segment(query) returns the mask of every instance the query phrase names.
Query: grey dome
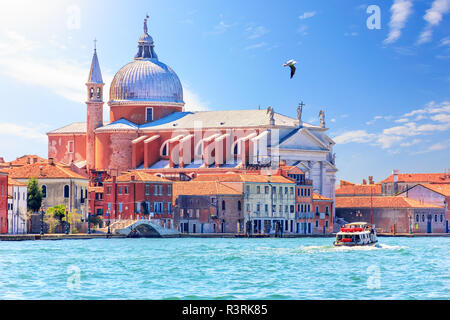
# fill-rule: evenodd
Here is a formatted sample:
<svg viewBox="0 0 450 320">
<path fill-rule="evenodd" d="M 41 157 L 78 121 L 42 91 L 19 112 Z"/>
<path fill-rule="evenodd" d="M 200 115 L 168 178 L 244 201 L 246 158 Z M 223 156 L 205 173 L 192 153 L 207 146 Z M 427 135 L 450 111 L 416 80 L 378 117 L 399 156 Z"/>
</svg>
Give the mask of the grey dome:
<svg viewBox="0 0 450 320">
<path fill-rule="evenodd" d="M 183 103 L 183 91 L 181 83 L 175 72 L 169 67 L 163 63 L 155 59 L 143 59 L 136 60 L 126 65 L 119 70 L 112 81 L 110 89 L 110 98 L 111 102 L 124 100 L 133 101 L 147 101 L 162 102 Z"/>
</svg>

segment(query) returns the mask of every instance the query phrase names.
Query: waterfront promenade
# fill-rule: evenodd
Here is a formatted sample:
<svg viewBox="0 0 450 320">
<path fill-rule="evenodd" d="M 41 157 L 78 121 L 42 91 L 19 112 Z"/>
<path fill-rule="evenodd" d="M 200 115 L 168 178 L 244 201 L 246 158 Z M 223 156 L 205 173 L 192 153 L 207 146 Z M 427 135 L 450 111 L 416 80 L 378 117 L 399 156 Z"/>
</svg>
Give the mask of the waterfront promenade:
<svg viewBox="0 0 450 320">
<path fill-rule="evenodd" d="M 77 234 L 46 234 L 42 235 L 38 234 L 4 235 L 0 235 L 0 241 L 14 241 L 37 240 L 75 240 L 98 239 L 107 238 L 114 239 L 127 238 L 127 235 L 117 234 L 106 234 L 94 233 L 90 234 L 82 233 Z M 166 235 L 154 238 L 274 238 L 274 235 L 254 235 L 248 236 L 240 234 L 228 233 L 205 233 L 201 234 L 195 233 L 197 234 L 186 234 Z M 379 233 L 378 237 L 450 237 L 450 233 L 433 233 L 429 234 L 425 233 L 417 233 L 413 234 L 405 233 L 398 233 L 394 234 L 390 233 Z M 282 238 L 318 238 L 335 237 L 335 234 L 315 235 L 293 234 L 283 234 Z"/>
</svg>

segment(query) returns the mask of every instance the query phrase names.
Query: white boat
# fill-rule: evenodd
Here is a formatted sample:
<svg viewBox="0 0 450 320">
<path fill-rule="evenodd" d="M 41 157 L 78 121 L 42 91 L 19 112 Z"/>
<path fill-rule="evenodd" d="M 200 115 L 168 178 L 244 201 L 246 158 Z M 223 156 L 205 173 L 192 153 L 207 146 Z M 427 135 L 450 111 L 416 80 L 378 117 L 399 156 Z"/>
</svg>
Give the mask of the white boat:
<svg viewBox="0 0 450 320">
<path fill-rule="evenodd" d="M 334 243 L 335 246 L 374 246 L 378 242 L 376 234 L 376 231 L 374 226 L 366 222 L 356 222 L 352 223 L 349 223 L 343 226 L 340 230 L 336 235 L 336 240 Z"/>
</svg>

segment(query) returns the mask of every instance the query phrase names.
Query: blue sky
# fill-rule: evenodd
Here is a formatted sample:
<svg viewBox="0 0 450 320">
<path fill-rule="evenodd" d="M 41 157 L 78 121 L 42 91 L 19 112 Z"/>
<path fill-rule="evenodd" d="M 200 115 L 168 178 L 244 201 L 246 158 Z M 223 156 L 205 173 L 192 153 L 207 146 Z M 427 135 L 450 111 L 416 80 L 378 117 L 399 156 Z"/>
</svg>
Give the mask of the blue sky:
<svg viewBox="0 0 450 320">
<path fill-rule="evenodd" d="M 298 101 L 305 101 L 304 120 L 318 125 L 319 109 L 325 110 L 328 133 L 337 143 L 335 148 L 338 171 L 337 178 L 358 182 L 372 174 L 377 182 L 389 175 L 394 168 L 404 172 L 442 172 L 450 167 L 450 0 L 326 1 L 111 1 L 43 1 L 2 2 L 0 13 L 0 94 L 2 98 L 0 126 L 0 155 L 9 161 L 24 154 L 47 155 L 46 132 L 75 121 L 85 121 L 85 86 L 93 50 L 93 39 L 97 38 L 98 56 L 107 88 L 116 71 L 133 59 L 146 12 L 150 15 L 149 32 L 154 39 L 159 58 L 174 69 L 183 83 L 187 108 L 193 110 L 247 109 L 271 106 L 278 112 L 295 117 Z M 373 14 L 365 12 L 370 4 L 380 7 L 380 29 L 368 29 L 366 21 Z M 289 71 L 281 65 L 290 58 L 299 61 L 294 79 L 289 79 Z"/>
</svg>

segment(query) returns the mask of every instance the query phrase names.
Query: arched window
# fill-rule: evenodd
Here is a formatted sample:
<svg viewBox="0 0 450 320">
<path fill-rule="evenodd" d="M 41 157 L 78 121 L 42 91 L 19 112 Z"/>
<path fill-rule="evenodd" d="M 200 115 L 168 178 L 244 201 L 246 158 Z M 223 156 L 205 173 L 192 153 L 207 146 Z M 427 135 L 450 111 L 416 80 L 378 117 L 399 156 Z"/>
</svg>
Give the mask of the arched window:
<svg viewBox="0 0 450 320">
<path fill-rule="evenodd" d="M 225 210 L 225 202 L 226 201 L 222 200 L 222 210 Z"/>
<path fill-rule="evenodd" d="M 94 88 L 90 88 L 89 96 L 91 100 L 92 99 L 94 95 Z"/>
<path fill-rule="evenodd" d="M 101 89 L 99 88 L 97 88 L 97 93 L 96 97 L 97 99 L 101 99 Z"/>
<path fill-rule="evenodd" d="M 416 222 L 419 222 L 419 215 L 416 215 Z"/>
<path fill-rule="evenodd" d="M 241 201 L 238 201 L 238 211 L 241 211 Z"/>
<path fill-rule="evenodd" d="M 46 198 L 47 196 L 47 189 L 46 185 L 42 185 L 41 189 L 42 191 L 43 198 Z"/>
<path fill-rule="evenodd" d="M 64 198 L 69 198 L 70 194 L 70 190 L 68 185 L 65 185 L 64 188 Z"/>
<path fill-rule="evenodd" d="M 161 147 L 160 152 L 160 156 L 164 156 L 164 157 L 168 156 L 168 147 L 169 141 L 166 141 Z"/>
</svg>

